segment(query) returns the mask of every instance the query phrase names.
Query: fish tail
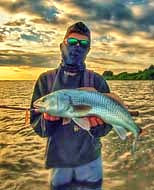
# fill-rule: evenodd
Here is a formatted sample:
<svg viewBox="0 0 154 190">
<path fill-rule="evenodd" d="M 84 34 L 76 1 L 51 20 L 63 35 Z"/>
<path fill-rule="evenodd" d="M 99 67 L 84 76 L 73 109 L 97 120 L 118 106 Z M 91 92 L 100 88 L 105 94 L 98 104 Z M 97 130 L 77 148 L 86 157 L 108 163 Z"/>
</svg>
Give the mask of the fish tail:
<svg viewBox="0 0 154 190">
<path fill-rule="evenodd" d="M 135 153 L 137 149 L 137 145 L 139 140 L 139 136 L 136 136 L 134 141 L 132 145 L 132 154 L 134 154 Z"/>
<path fill-rule="evenodd" d="M 137 151 L 136 150 L 137 139 L 135 139 L 132 146 L 132 152 L 133 154 Z"/>
</svg>

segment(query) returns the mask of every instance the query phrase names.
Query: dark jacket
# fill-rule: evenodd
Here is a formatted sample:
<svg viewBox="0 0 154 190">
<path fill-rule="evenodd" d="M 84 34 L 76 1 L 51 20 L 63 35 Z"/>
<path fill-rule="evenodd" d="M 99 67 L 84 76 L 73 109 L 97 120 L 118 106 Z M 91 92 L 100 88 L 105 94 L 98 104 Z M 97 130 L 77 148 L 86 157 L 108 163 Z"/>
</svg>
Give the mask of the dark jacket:
<svg viewBox="0 0 154 190">
<path fill-rule="evenodd" d="M 81 165 L 87 163 L 96 159 L 100 156 L 101 152 L 101 148 L 100 137 L 106 135 L 112 128 L 112 126 L 108 124 L 100 125 L 93 127 L 90 131 L 94 138 L 89 135 L 88 132 L 81 128 L 76 128 L 72 120 L 70 124 L 62 125 L 62 119 L 58 121 L 45 121 L 40 113 L 31 112 L 30 121 L 35 131 L 39 136 L 44 137 L 48 137 L 47 146 L 46 145 L 45 164 L 46 168 L 59 167 L 73 167 Z M 64 78 L 64 72 L 61 68 L 53 88 L 52 91 L 60 89 L 64 89 L 77 88 L 85 86 L 84 79 L 84 72 L 74 76 L 66 76 L 69 78 Z M 32 108 L 33 102 L 37 99 L 51 92 L 51 88 L 49 86 L 51 85 L 50 78 L 53 84 L 53 71 L 49 71 L 40 75 L 35 85 L 33 94 L 32 98 L 31 107 Z M 109 88 L 105 80 L 97 73 L 93 73 L 93 86 L 97 91 L 107 93 L 109 92 Z"/>
</svg>

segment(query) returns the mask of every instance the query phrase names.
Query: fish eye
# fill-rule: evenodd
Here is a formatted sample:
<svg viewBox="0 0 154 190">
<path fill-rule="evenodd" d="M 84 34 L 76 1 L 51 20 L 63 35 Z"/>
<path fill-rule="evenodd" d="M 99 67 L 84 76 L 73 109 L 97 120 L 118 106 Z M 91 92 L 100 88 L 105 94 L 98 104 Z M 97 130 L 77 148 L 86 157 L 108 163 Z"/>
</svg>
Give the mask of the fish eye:
<svg viewBox="0 0 154 190">
<path fill-rule="evenodd" d="M 47 99 L 45 96 L 42 100 L 42 102 L 45 102 Z"/>
</svg>

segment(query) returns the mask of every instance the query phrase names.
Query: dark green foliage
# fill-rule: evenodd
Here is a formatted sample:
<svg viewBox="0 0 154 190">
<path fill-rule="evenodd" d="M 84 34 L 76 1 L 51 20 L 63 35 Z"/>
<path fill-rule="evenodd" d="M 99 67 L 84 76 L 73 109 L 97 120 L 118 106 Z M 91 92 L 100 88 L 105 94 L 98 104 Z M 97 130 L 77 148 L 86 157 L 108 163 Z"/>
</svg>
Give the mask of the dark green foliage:
<svg viewBox="0 0 154 190">
<path fill-rule="evenodd" d="M 104 71 L 103 76 L 113 76 L 113 72 L 111 71 Z"/>
<path fill-rule="evenodd" d="M 138 71 L 137 73 L 131 73 L 123 72 L 116 75 L 114 75 L 112 71 L 104 71 L 104 72 L 102 76 L 107 80 L 154 80 L 154 65 L 151 65 L 149 68 L 142 71 Z"/>
</svg>

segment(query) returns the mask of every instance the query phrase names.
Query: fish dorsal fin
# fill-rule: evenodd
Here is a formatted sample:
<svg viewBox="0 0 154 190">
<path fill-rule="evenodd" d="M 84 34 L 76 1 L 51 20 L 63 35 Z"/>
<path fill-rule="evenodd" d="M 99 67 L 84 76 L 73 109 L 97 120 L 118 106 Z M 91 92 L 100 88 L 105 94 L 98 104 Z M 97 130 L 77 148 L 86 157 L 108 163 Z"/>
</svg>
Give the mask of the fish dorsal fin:
<svg viewBox="0 0 154 190">
<path fill-rule="evenodd" d="M 87 105 L 71 105 L 73 106 L 73 110 L 76 112 L 80 112 L 78 113 L 84 112 L 85 114 L 89 112 L 92 108 L 91 106 Z"/>
<path fill-rule="evenodd" d="M 123 100 L 117 95 L 114 93 L 102 93 L 105 95 L 109 97 L 120 104 L 121 105 L 127 109 L 129 108 L 125 105 L 124 104 Z"/>
<path fill-rule="evenodd" d="M 82 118 L 72 118 L 72 119 L 77 125 L 83 129 L 87 130 L 88 132 L 90 129 L 90 123 L 88 119 L 89 118 L 84 117 Z"/>
<path fill-rule="evenodd" d="M 95 88 L 91 87 L 81 87 L 76 89 L 87 91 L 92 91 L 96 92 L 97 90 Z"/>
<path fill-rule="evenodd" d="M 125 105 L 123 101 L 117 94 L 113 93 L 102 93 L 105 95 L 109 97 L 115 101 L 116 101 L 121 105 L 127 109 L 129 108 Z M 87 91 L 93 92 L 97 92 L 97 90 L 95 88 L 91 87 L 81 87 L 77 89 Z"/>
<path fill-rule="evenodd" d="M 119 136 L 122 140 L 125 140 L 127 136 L 127 132 L 123 127 L 115 125 L 112 125 L 115 131 Z"/>
</svg>

